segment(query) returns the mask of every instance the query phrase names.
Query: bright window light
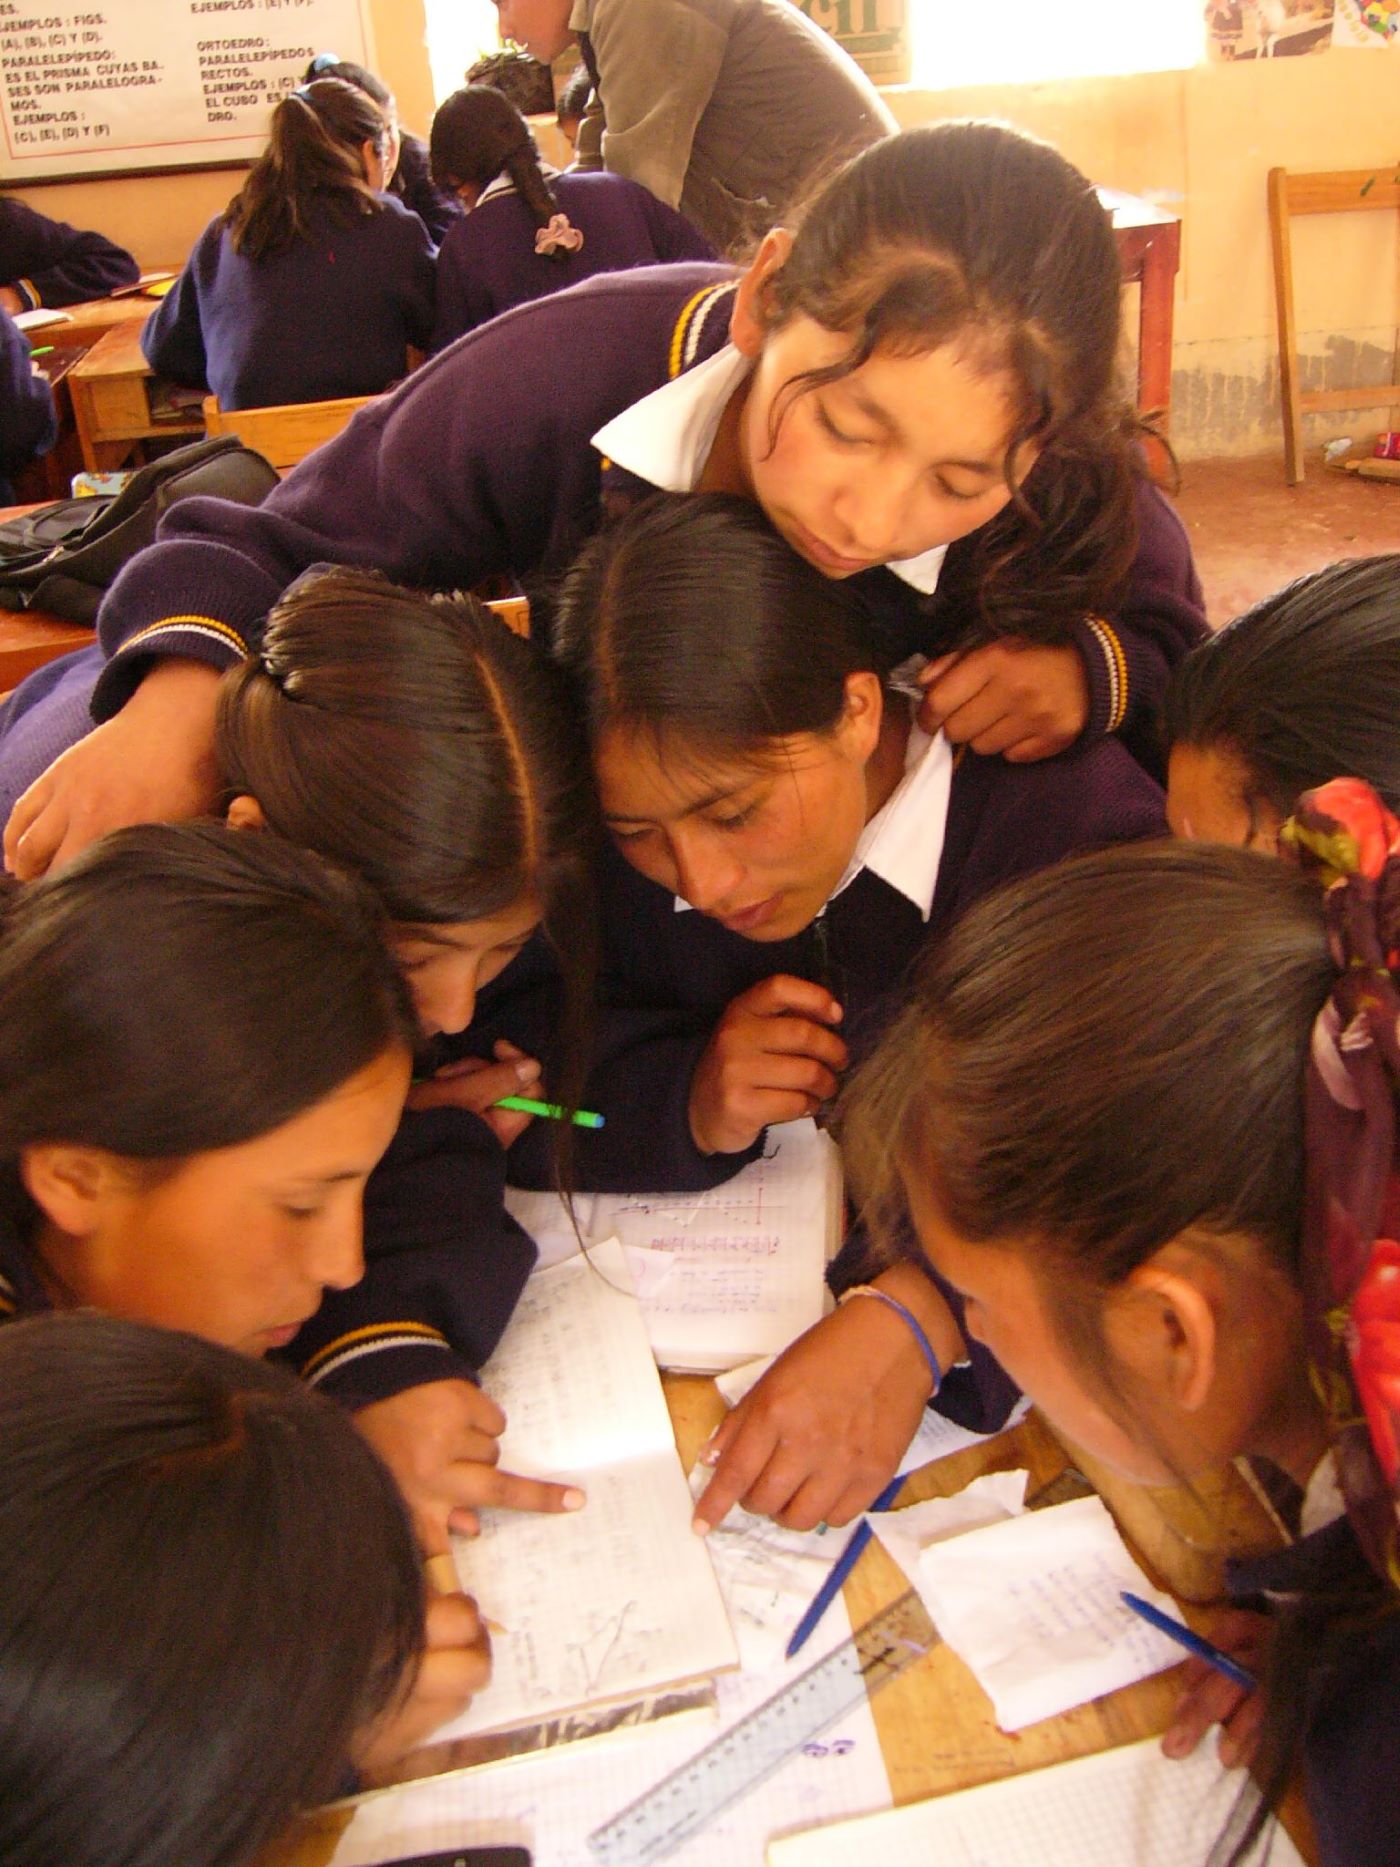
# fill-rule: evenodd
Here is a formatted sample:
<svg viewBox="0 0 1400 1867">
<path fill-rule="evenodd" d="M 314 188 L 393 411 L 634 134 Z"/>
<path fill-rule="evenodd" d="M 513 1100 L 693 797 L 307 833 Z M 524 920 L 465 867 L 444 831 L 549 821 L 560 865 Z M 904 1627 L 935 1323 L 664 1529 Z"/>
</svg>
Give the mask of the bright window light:
<svg viewBox="0 0 1400 1867">
<path fill-rule="evenodd" d="M 1157 0 L 1153 5 L 1124 4 L 1124 0 L 1062 0 L 1038 7 L 1002 8 L 968 0 L 908 0 L 913 85 L 927 90 L 982 84 L 998 84 L 1188 68 L 1205 58 L 1204 8 L 1200 0 Z"/>
<path fill-rule="evenodd" d="M 466 69 L 482 55 L 500 50 L 497 9 L 492 0 L 425 0 L 426 33 L 434 96 L 438 103 L 462 86 Z"/>
</svg>

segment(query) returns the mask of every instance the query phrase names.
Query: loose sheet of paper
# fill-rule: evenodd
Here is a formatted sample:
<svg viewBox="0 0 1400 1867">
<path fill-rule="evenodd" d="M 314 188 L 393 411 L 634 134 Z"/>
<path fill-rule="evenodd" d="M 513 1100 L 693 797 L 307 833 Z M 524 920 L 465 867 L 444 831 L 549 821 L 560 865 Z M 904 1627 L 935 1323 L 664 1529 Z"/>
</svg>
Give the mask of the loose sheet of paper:
<svg viewBox="0 0 1400 1867">
<path fill-rule="evenodd" d="M 582 1511 L 557 1515 L 486 1511 L 477 1540 L 454 1539 L 453 1553 L 463 1586 L 506 1631 L 493 1639 L 493 1681 L 463 1716 L 436 1733 L 437 1740 L 535 1722 L 580 1706 L 625 1698 L 736 1665 L 737 1655 L 709 1555 L 691 1530 L 692 1503 L 674 1446 L 670 1420 L 621 1251 L 614 1245 L 532 1275 L 498 1353 L 485 1370 L 484 1386 L 507 1414 L 500 1461 L 507 1470 L 580 1483 L 589 1498 Z"/>
<path fill-rule="evenodd" d="M 1042 1510 L 1007 1515 L 961 1534 L 944 1534 L 939 1506 L 960 1507 L 961 1499 L 935 1500 L 889 1519 L 871 1517 L 878 1536 L 901 1545 L 900 1559 L 946 1643 L 969 1666 L 992 1701 L 998 1725 L 1010 1733 L 1180 1662 L 1181 1649 L 1126 1608 L 1119 1592 L 1128 1589 L 1171 1613 L 1175 1604 L 1149 1584 L 1125 1546 L 1108 1511 L 1096 1496 Z M 918 1511 L 915 1565 L 909 1566 L 912 1524 L 899 1525 Z M 988 1479 L 975 1485 L 980 1504 L 994 1498 Z M 1002 1513 L 1005 1501 L 997 1498 L 991 1508 Z"/>
<path fill-rule="evenodd" d="M 1223 1771 L 1209 1742 L 1186 1761 L 1168 1761 L 1155 1737 L 1085 1758 L 904 1807 L 865 1820 L 839 1824 L 775 1842 L 768 1850 L 768 1867 L 851 1867 L 852 1862 L 877 1861 L 880 1867 L 1090 1867 L 1203 1867 L 1247 1781 L 1240 1772 Z M 1269 1827 L 1248 1858 L 1252 1867 L 1303 1867 L 1303 1859 L 1284 1830 Z"/>
<path fill-rule="evenodd" d="M 833 1143 L 809 1120 L 774 1128 L 765 1154 L 721 1186 L 699 1194 L 587 1195 L 574 1201 L 580 1231 L 589 1246 L 614 1235 L 623 1245 L 658 1364 L 681 1371 L 711 1373 L 782 1349 L 820 1318 L 826 1305 L 825 1266 L 836 1242 L 841 1212 L 839 1164 Z M 577 1250 L 577 1239 L 562 1202 L 553 1195 L 507 1189 L 507 1206 L 539 1245 L 542 1261 L 552 1263 Z"/>
<path fill-rule="evenodd" d="M 586 1836 L 851 1635 L 845 1601 L 838 1599 L 803 1652 L 791 1663 L 780 1657 L 788 1635 L 845 1542 L 845 1536 L 789 1533 L 737 1510 L 708 1539 L 723 1594 L 735 1618 L 744 1670 L 718 1679 L 718 1723 L 668 1722 L 524 1760 L 415 1784 L 365 1802 L 338 1846 L 330 1867 L 366 1867 L 397 1856 L 467 1845 L 523 1845 L 532 1848 L 535 1867 L 595 1867 Z M 864 1703 L 671 1856 L 667 1867 L 761 1867 L 766 1844 L 774 1834 L 890 1806 L 889 1785 L 869 1704 Z"/>
</svg>

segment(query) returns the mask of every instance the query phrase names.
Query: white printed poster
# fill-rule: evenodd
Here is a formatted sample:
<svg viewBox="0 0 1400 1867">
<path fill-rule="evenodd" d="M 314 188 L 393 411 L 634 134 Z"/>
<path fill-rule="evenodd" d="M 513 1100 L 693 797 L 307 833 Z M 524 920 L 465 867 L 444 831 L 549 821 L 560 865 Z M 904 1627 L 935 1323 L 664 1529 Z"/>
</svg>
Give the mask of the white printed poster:
<svg viewBox="0 0 1400 1867">
<path fill-rule="evenodd" d="M 324 49 L 372 66 L 367 0 L 0 0 L 0 182 L 195 167 L 252 159 L 264 146 L 270 109 L 298 82 L 310 58 Z"/>
</svg>

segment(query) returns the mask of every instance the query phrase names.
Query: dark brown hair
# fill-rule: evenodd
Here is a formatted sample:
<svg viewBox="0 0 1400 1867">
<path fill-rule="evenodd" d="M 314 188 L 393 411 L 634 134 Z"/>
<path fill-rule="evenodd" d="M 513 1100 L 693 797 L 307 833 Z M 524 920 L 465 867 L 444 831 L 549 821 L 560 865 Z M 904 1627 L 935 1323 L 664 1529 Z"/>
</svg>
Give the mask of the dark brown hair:
<svg viewBox="0 0 1400 1867">
<path fill-rule="evenodd" d="M 423 1650 L 423 1582 L 413 1533 L 392 1479 L 345 1414 L 286 1373 L 181 1333 L 86 1312 L 10 1323 L 0 1330 L 0 1854 L 9 1867 L 242 1867 L 301 1810 L 340 1792 L 356 1734 L 398 1703 Z"/>
<path fill-rule="evenodd" d="M 794 734 L 830 732 L 843 716 L 847 676 L 860 670 L 887 674 L 893 657 L 848 584 L 824 577 L 785 545 L 751 501 L 728 495 L 654 495 L 585 547 L 563 586 L 556 622 L 557 653 L 576 680 L 593 743 L 610 727 L 639 729 L 711 755 L 763 758 L 772 741 Z"/>
<path fill-rule="evenodd" d="M 1115 605 L 1136 549 L 1134 438 L 1140 426 L 1123 393 L 1118 374 L 1121 272 L 1110 220 L 1088 180 L 1053 148 L 1003 124 L 955 121 L 899 133 L 864 150 L 812 197 L 797 219 L 791 252 L 767 285 L 767 312 L 775 328 L 799 314 L 851 339 L 845 357 L 793 379 L 774 407 L 777 421 L 790 398 L 853 372 L 877 351 L 914 356 L 955 343 L 975 368 L 1010 376 L 1016 410 L 1005 459 L 1008 487 L 1016 448 L 1036 443 L 1041 457 L 1007 507 L 972 536 L 948 564 L 935 603 L 977 631 L 1062 640 L 1067 624 Z"/>
<path fill-rule="evenodd" d="M 308 233 L 314 210 L 323 206 L 342 222 L 380 211 L 381 203 L 362 171 L 361 148 L 368 141 L 381 155 L 387 145 L 388 129 L 382 110 L 366 92 L 338 78 L 321 78 L 297 88 L 281 100 L 272 113 L 268 145 L 223 216 L 234 252 L 255 260 L 279 251 Z"/>
<path fill-rule="evenodd" d="M 1264 802 L 1281 818 L 1289 815 L 1299 794 L 1339 776 L 1357 776 L 1372 785 L 1392 811 L 1400 811 L 1400 553 L 1337 563 L 1299 579 L 1268 597 L 1193 650 L 1174 672 L 1166 700 L 1165 729 L 1168 744 L 1227 751 L 1243 768 L 1242 804 L 1253 815 Z"/>
<path fill-rule="evenodd" d="M 395 1044 L 410 1044 L 415 1029 L 408 994 L 384 945 L 382 913 L 360 882 L 273 835 L 243 834 L 209 822 L 135 827 L 103 838 L 60 872 L 5 894 L 0 936 L 0 1160 L 10 1175 L 22 1147 L 57 1138 L 140 1160 L 167 1161 L 247 1142 L 311 1107 Z"/>
<path fill-rule="evenodd" d="M 909 1184 L 924 1186 L 957 1235 L 1027 1256 L 1054 1327 L 1074 1363 L 1131 1433 L 1136 1427 L 1132 1397 L 1120 1390 L 1102 1328 L 1103 1296 L 1170 1241 L 1184 1234 L 1254 1240 L 1283 1278 L 1297 1286 L 1304 1181 L 1303 1094 L 1313 1024 L 1334 983 L 1318 888 L 1284 863 L 1230 847 L 1158 843 L 1076 859 L 1006 888 L 969 911 L 920 971 L 910 1003 L 847 1089 L 843 1149 L 862 1208 L 886 1240 L 901 1230 Z M 1282 1621 L 1270 1655 L 1267 1714 L 1258 1766 L 1264 1802 L 1242 1801 L 1216 1851 L 1241 1862 L 1287 1781 L 1315 1684 L 1377 1615 L 1395 1611 L 1395 1598 L 1358 1556 L 1355 1578 L 1330 1594 L 1297 1602 Z"/>
<path fill-rule="evenodd" d="M 544 175 L 530 129 L 512 99 L 493 86 L 472 84 L 451 94 L 434 115 L 430 138 L 431 173 L 438 187 L 454 190 L 467 183 L 483 189 L 501 173 L 508 175 L 536 227 L 543 228 L 562 210 Z M 563 249 L 555 249 L 550 257 L 565 258 Z"/>
</svg>

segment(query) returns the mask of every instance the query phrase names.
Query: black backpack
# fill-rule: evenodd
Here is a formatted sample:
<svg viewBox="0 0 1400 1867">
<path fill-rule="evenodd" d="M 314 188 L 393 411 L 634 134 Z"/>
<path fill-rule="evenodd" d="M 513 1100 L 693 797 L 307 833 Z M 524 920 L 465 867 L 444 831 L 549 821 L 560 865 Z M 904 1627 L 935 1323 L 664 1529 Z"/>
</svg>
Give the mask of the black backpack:
<svg viewBox="0 0 1400 1867">
<path fill-rule="evenodd" d="M 254 505 L 279 483 L 279 475 L 263 457 L 231 436 L 215 436 L 172 451 L 138 470 L 118 494 L 57 502 L 0 525 L 0 610 L 42 610 L 69 621 L 93 625 L 104 592 L 128 560 L 153 541 L 159 517 L 177 501 L 197 494 Z"/>
</svg>

